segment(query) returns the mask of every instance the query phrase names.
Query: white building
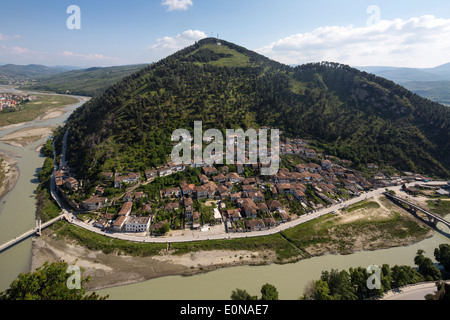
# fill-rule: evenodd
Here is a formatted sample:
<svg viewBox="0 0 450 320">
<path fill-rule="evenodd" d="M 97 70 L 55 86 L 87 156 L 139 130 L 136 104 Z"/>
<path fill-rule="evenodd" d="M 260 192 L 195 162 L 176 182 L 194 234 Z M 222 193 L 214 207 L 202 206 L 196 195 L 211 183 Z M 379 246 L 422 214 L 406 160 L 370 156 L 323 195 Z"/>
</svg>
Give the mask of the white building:
<svg viewBox="0 0 450 320">
<path fill-rule="evenodd" d="M 147 232 L 149 228 L 150 224 L 150 217 L 130 217 L 125 224 L 125 232 Z"/>
<path fill-rule="evenodd" d="M 213 213 L 214 211 L 214 218 L 218 224 L 219 223 L 222 222 L 222 216 L 218 208 L 214 208 Z"/>
</svg>

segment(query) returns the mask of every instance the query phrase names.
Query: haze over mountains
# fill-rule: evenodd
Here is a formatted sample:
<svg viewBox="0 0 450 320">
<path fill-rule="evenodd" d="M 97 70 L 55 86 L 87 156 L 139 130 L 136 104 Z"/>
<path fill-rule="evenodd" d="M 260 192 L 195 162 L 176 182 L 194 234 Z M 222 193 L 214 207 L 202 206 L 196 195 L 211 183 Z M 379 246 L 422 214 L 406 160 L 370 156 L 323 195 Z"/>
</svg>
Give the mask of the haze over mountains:
<svg viewBox="0 0 450 320">
<path fill-rule="evenodd" d="M 6 64 L 0 66 L 0 77 L 6 77 L 18 79 L 23 80 L 31 79 L 39 77 L 59 74 L 71 70 L 70 67 L 51 67 L 40 65 L 32 64 L 23 66 L 23 65 Z"/>
<path fill-rule="evenodd" d="M 450 106 L 450 63 L 449 63 L 433 68 L 406 68 L 384 67 L 377 66 L 369 67 L 355 67 L 358 69 L 391 80 L 424 97 Z"/>
<path fill-rule="evenodd" d="M 450 63 L 446 63 L 448 64 L 441 65 L 434 68 L 408 68 L 386 67 L 381 66 L 363 67 L 355 67 L 359 70 L 369 72 L 388 79 L 398 83 L 402 83 L 412 81 L 450 81 Z"/>
<path fill-rule="evenodd" d="M 49 67 L 41 65 L 25 65 L 27 66 L 7 64 L 0 67 L 0 84 L 20 84 L 22 89 L 32 90 L 47 91 L 59 93 L 68 93 L 77 95 L 94 96 L 101 93 L 109 87 L 119 81 L 123 78 L 145 67 L 146 65 L 115 66 L 111 67 L 99 67 L 84 69 L 78 67 L 68 66 L 59 66 Z"/>
</svg>

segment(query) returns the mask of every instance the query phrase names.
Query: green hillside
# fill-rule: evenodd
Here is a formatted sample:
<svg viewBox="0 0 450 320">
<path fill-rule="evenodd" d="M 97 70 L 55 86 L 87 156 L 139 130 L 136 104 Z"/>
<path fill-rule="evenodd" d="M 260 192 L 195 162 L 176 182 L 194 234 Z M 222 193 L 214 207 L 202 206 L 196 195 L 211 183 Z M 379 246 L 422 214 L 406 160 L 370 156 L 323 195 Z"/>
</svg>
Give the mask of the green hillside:
<svg viewBox="0 0 450 320">
<path fill-rule="evenodd" d="M 174 54 L 122 80 L 75 112 L 70 118 L 69 153 L 70 165 L 87 181 L 94 181 L 103 170 L 143 170 L 165 163 L 166 157 L 172 151 L 171 133 L 178 128 L 192 129 L 195 120 L 203 120 L 203 128 L 244 128 L 270 126 L 284 131 L 287 136 L 316 140 L 318 145 L 329 154 L 352 160 L 357 165 L 372 162 L 391 165 L 399 169 L 420 172 L 437 176 L 450 176 L 450 135 L 450 109 L 421 97 L 392 82 L 343 65 L 332 63 L 309 64 L 293 68 L 276 62 L 225 40 L 219 46 L 216 39 L 208 38 Z"/>
<path fill-rule="evenodd" d="M 103 93 L 107 88 L 122 80 L 123 78 L 132 74 L 146 67 L 148 65 L 131 65 L 129 66 L 124 66 L 101 68 L 94 68 L 79 70 L 74 70 L 50 76 L 42 77 L 38 78 L 34 83 L 26 86 L 22 86 L 22 89 L 45 91 L 60 93 L 68 93 L 77 95 L 92 96 Z"/>
<path fill-rule="evenodd" d="M 26 81 L 34 79 L 45 76 L 50 76 L 59 74 L 68 71 L 67 68 L 61 67 L 49 67 L 41 65 L 33 65 L 35 64 L 27 65 L 21 65 L 8 64 L 0 66 L 0 84 L 7 84 L 12 81 L 12 82 L 21 81 Z"/>
</svg>

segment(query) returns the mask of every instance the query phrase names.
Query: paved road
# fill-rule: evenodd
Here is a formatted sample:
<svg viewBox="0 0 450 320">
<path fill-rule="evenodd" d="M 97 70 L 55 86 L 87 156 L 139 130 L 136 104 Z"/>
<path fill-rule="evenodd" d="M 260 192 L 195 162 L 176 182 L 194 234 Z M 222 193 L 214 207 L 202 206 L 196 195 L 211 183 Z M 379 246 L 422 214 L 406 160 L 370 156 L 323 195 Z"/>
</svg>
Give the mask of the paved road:
<svg viewBox="0 0 450 320">
<path fill-rule="evenodd" d="M 434 294 L 437 292 L 437 288 L 435 282 L 430 282 L 426 283 L 423 283 L 411 286 L 404 287 L 397 290 L 390 291 L 380 300 L 425 300 L 425 296 L 428 294 Z M 449 281 L 446 282 L 449 283 Z"/>
<path fill-rule="evenodd" d="M 285 223 L 275 228 L 269 230 L 249 232 L 214 234 L 209 234 L 194 236 L 185 235 L 183 236 L 161 237 L 140 236 L 135 234 L 115 233 L 107 231 L 105 232 L 79 220 L 71 213 L 71 209 L 64 206 L 64 202 L 60 199 L 56 191 L 56 185 L 54 179 L 54 174 L 56 170 L 56 165 L 51 181 L 51 193 L 54 199 L 57 201 L 65 216 L 67 221 L 72 224 L 90 231 L 113 238 L 142 243 L 172 243 L 214 240 L 245 238 L 265 236 L 275 234 L 294 227 L 338 210 L 342 208 L 362 201 L 384 193 L 386 190 L 382 188 L 368 192 L 344 202 L 335 205 L 301 217 L 290 222 Z M 65 160 L 67 133 L 64 138 L 63 149 L 63 158 Z M 400 191 L 401 186 L 389 187 L 389 190 Z M 417 184 L 417 181 L 406 185 L 409 187 Z"/>
<path fill-rule="evenodd" d="M 235 233 L 209 234 L 194 236 L 190 235 L 165 237 L 160 237 L 140 236 L 135 234 L 115 233 L 106 231 L 104 232 L 97 228 L 87 224 L 79 220 L 68 210 L 64 210 L 68 221 L 72 224 L 90 231 L 113 238 L 142 243 L 174 243 L 213 240 L 219 240 L 228 239 L 247 238 L 265 236 L 275 234 L 315 219 L 343 208 L 344 206 L 348 206 L 362 201 L 383 193 L 386 189 L 382 188 L 361 195 L 350 200 L 318 211 L 301 217 L 293 221 L 282 224 L 276 228 L 262 231 Z M 388 188 L 397 192 L 401 189 L 401 185 L 394 187 Z M 57 194 L 52 192 L 52 195 L 57 199 L 58 203 L 63 204 L 58 198 Z M 410 185 L 414 185 L 417 183 L 415 182 Z"/>
</svg>

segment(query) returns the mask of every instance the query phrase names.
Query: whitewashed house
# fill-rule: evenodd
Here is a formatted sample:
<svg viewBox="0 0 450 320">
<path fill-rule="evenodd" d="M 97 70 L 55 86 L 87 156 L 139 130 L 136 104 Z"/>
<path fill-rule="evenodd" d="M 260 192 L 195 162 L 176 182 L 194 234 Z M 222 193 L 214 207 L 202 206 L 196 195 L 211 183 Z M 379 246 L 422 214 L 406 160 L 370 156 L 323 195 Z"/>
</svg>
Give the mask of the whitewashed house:
<svg viewBox="0 0 450 320">
<path fill-rule="evenodd" d="M 126 221 L 125 226 L 125 232 L 147 232 L 150 226 L 150 217 L 131 217 Z"/>
</svg>

